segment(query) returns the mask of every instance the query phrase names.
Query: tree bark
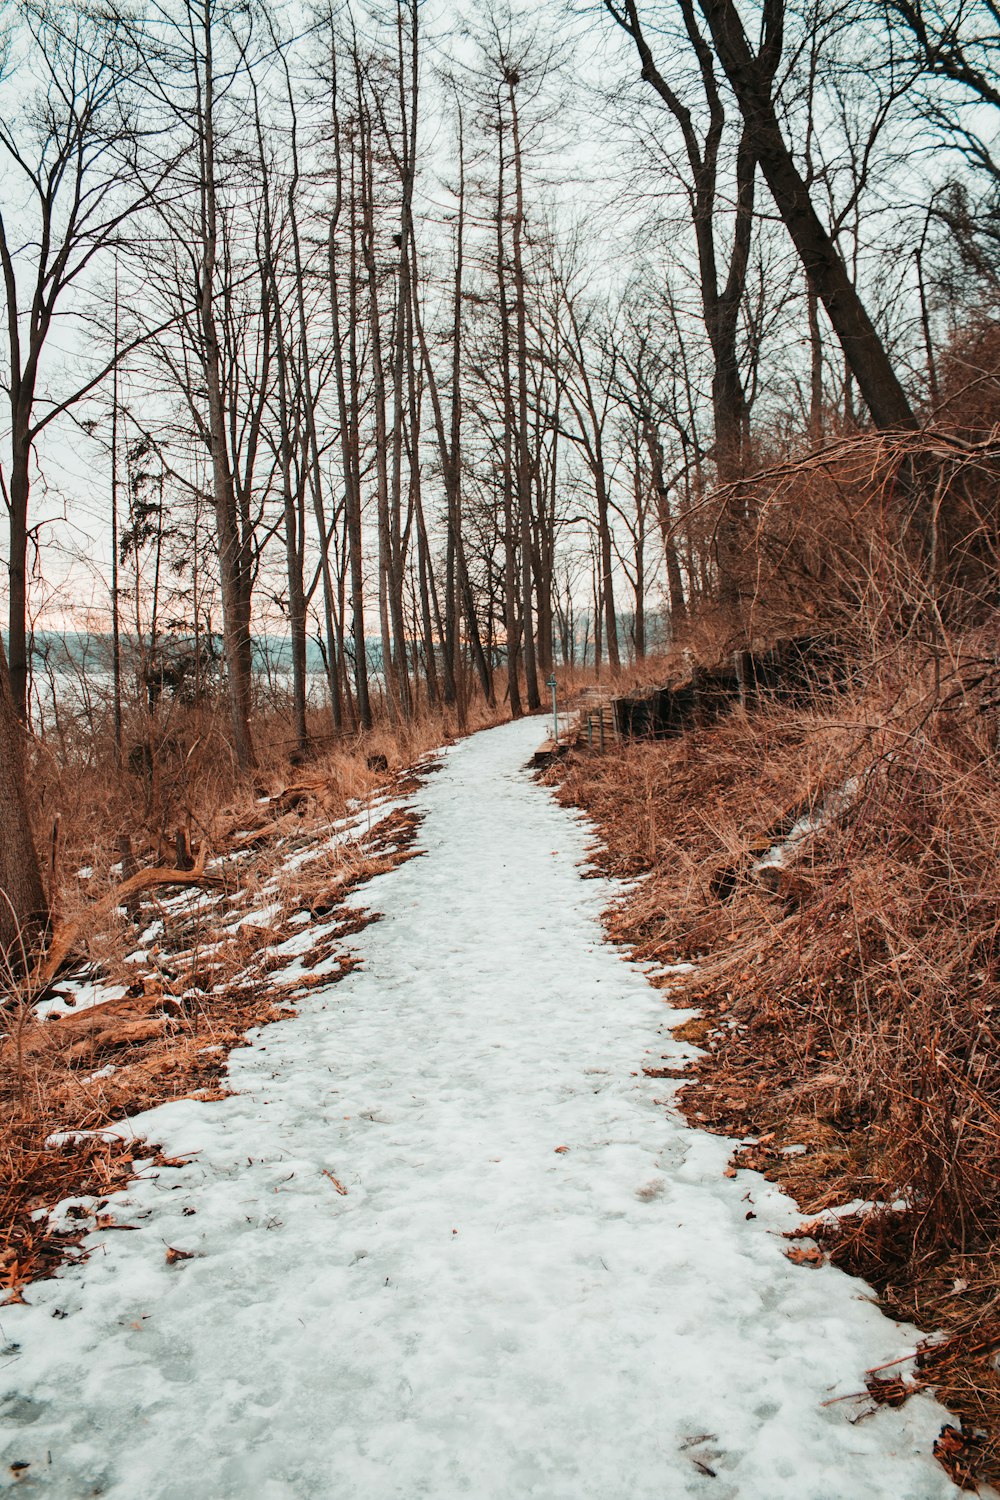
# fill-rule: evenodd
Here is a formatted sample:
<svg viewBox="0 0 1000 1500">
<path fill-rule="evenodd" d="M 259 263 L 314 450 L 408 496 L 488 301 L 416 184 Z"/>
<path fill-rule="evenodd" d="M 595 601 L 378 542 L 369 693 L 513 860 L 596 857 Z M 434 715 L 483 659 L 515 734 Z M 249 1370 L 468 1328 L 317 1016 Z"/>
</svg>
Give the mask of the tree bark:
<svg viewBox="0 0 1000 1500">
<path fill-rule="evenodd" d="M 752 140 L 757 161 L 804 268 L 827 313 L 877 428 L 914 428 L 918 423 L 884 346 L 871 321 L 832 238 L 819 219 L 805 183 L 784 140 L 773 102 L 769 71 L 751 51 L 734 0 L 698 0 L 710 30 L 717 55 L 730 82 Z"/>
<path fill-rule="evenodd" d="M 458 622 L 459 597 L 465 618 L 471 652 L 484 697 L 492 705 L 494 698 L 491 672 L 481 638 L 464 545 L 462 506 L 462 428 L 463 416 L 462 383 L 463 319 L 462 312 L 464 253 L 465 185 L 461 112 L 459 116 L 459 180 L 452 318 L 452 357 L 449 423 L 446 427 L 440 392 L 426 337 L 417 282 L 417 257 L 415 243 L 411 246 L 414 274 L 413 316 L 430 397 L 447 500 L 447 564 L 444 642 L 456 695 L 460 695 L 461 673 Z"/>
<path fill-rule="evenodd" d="M 672 626 L 678 625 L 686 616 L 684 585 L 673 527 L 669 490 L 664 472 L 663 447 L 655 421 L 650 413 L 644 412 L 641 417 L 641 427 L 650 463 L 650 473 L 656 501 L 657 515 L 662 537 L 667 570 L 669 613 Z"/>
<path fill-rule="evenodd" d="M 726 113 L 710 48 L 696 21 L 692 0 L 678 0 L 685 30 L 697 62 L 706 106 L 706 123 L 700 133 L 694 116 L 656 64 L 639 19 L 636 0 L 605 0 L 606 9 L 634 40 L 642 67 L 642 75 L 669 109 L 681 131 L 690 179 L 691 218 L 697 253 L 702 314 L 713 358 L 712 405 L 715 437 L 714 456 L 718 483 L 730 487 L 745 473 L 749 432 L 749 411 L 740 367 L 737 340 L 738 317 L 744 294 L 752 238 L 756 166 L 756 145 L 750 125 L 744 124 L 736 154 L 733 228 L 728 266 L 720 273 L 717 239 L 719 155 L 724 136 Z M 719 519 L 716 552 L 722 603 L 733 608 L 739 604 L 738 568 L 740 556 L 740 501 L 738 488 L 732 490 Z"/>
<path fill-rule="evenodd" d="M 9 500 L 9 632 L 8 645 L 10 656 L 9 687 L 18 717 L 24 719 L 27 714 L 28 665 L 27 644 L 27 524 L 30 483 L 29 468 L 31 446 L 26 423 L 15 409 L 11 448 L 11 464 L 8 488 Z"/>
<path fill-rule="evenodd" d="M 515 486 L 520 537 L 521 609 L 526 695 L 529 710 L 534 711 L 542 707 L 537 673 L 533 615 L 531 553 L 532 468 L 528 428 L 527 288 L 523 254 L 525 215 L 520 125 L 516 91 L 517 75 L 508 67 L 505 76 L 511 115 L 512 162 L 514 170 L 514 208 L 512 228 L 512 264 L 515 320 L 515 353 L 517 377 L 517 427 L 515 447 Z"/>
<path fill-rule="evenodd" d="M 214 306 L 218 229 L 214 121 L 214 78 L 211 11 L 207 3 L 202 17 L 204 42 L 203 112 L 199 124 L 203 157 L 203 232 L 198 312 L 202 339 L 203 372 L 206 384 L 212 473 L 223 614 L 224 649 L 229 683 L 230 710 L 235 754 L 241 769 L 248 769 L 255 763 L 250 728 L 251 692 L 250 597 L 247 539 L 242 535 L 234 481 L 228 453 L 220 348 Z"/>
<path fill-rule="evenodd" d="M 24 760 L 24 732 L 11 691 L 6 656 L 0 641 L 0 967 L 0 977 L 6 977 L 6 973 L 19 974 L 26 968 L 46 926 L 48 913 L 27 805 Z"/>
<path fill-rule="evenodd" d="M 506 638 L 506 665 L 509 701 L 512 717 L 518 718 L 523 714 L 519 679 L 521 622 L 518 611 L 519 595 L 519 573 L 517 551 L 519 531 L 515 506 L 516 499 L 514 450 L 516 418 L 511 392 L 510 325 L 504 223 L 506 195 L 503 121 L 498 113 L 498 173 L 496 215 L 496 263 L 500 342 L 500 370 L 503 423 L 501 487 L 502 491 L 504 557 L 504 622 Z"/>
<path fill-rule="evenodd" d="M 337 88 L 336 56 L 331 52 L 331 106 L 336 175 L 335 199 L 328 226 L 328 271 L 342 471 L 344 484 L 346 537 L 349 559 L 355 689 L 359 727 L 369 731 L 373 723 L 369 690 L 364 611 L 364 570 L 361 485 L 359 451 L 359 405 L 356 344 L 357 334 L 357 238 L 353 190 L 351 195 L 350 262 L 348 270 L 347 353 L 341 319 L 337 237 L 344 201 L 344 170 Z M 352 151 L 352 187 L 355 155 Z"/>
</svg>

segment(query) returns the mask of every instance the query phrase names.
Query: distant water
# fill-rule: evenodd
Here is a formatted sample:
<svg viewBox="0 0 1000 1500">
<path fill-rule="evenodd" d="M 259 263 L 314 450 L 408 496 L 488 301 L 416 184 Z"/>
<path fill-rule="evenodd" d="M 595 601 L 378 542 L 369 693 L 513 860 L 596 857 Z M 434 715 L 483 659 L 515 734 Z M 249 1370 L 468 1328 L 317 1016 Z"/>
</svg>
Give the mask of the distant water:
<svg viewBox="0 0 1000 1500">
<path fill-rule="evenodd" d="M 36 721 L 50 722 L 54 711 L 62 706 L 71 710 L 110 699 L 112 680 L 112 637 L 104 631 L 36 631 L 31 639 L 32 717 Z M 253 636 L 252 647 L 257 678 L 263 693 L 291 694 L 292 682 L 292 641 L 287 635 L 264 633 Z M 306 644 L 307 693 L 313 704 L 322 704 L 327 698 L 326 664 L 318 640 L 309 638 Z M 158 638 L 157 649 L 166 665 L 194 651 L 194 635 L 166 633 Z M 123 681 L 127 695 L 135 691 L 139 644 L 137 637 L 125 635 L 121 641 Z M 203 654 L 210 645 L 210 662 L 203 669 L 206 676 L 225 670 L 222 636 L 202 634 L 199 641 Z M 656 611 L 647 617 L 647 649 L 652 652 L 664 649 L 668 642 L 665 617 Z M 380 639 L 368 639 L 365 644 L 370 680 L 374 688 L 381 682 L 383 665 Z M 593 658 L 593 640 L 587 619 L 579 623 L 576 646 L 576 661 L 586 667 Z M 623 617 L 618 624 L 623 647 L 631 641 L 631 617 Z"/>
<path fill-rule="evenodd" d="M 110 669 L 113 651 L 112 639 L 109 633 L 72 631 L 38 631 L 31 638 L 31 655 L 34 666 L 60 672 Z M 260 673 L 292 671 L 292 643 L 289 637 L 268 634 L 253 637 L 252 642 L 255 663 Z M 194 647 L 194 635 L 179 636 L 167 633 L 159 638 L 158 645 L 168 658 L 174 653 Z M 316 640 L 307 639 L 307 673 L 323 673 L 325 669 L 323 654 Z M 377 671 L 381 666 L 381 645 L 377 640 L 370 640 L 365 644 L 369 664 Z M 212 651 L 221 663 L 224 657 L 222 636 L 215 634 L 210 637 L 204 634 L 200 638 L 202 649 L 206 648 L 210 638 Z M 121 641 L 122 658 L 131 661 L 138 655 L 138 640 L 126 634 Z M 3 637 L 6 650 L 8 634 L 4 631 Z"/>
<path fill-rule="evenodd" d="M 113 677 L 113 645 L 111 635 L 99 632 L 65 631 L 38 631 L 31 642 L 31 718 L 37 729 L 54 725 L 60 712 L 102 711 L 111 701 Z M 289 638 L 268 635 L 256 637 L 253 642 L 254 663 L 259 686 L 262 694 L 290 695 L 292 690 L 292 650 Z M 329 698 L 324 656 L 314 640 L 307 642 L 306 685 L 308 701 L 319 707 Z M 137 670 L 140 654 L 136 637 L 123 637 L 121 644 L 123 695 L 127 703 L 144 694 L 138 683 Z M 194 637 L 166 635 L 157 643 L 166 667 L 189 651 L 193 661 Z M 207 662 L 203 654 L 203 673 L 206 680 L 225 671 L 221 637 L 214 636 Z M 370 676 L 375 684 L 380 675 L 381 653 L 378 642 L 367 643 Z M 202 636 L 199 643 L 204 654 L 208 648 L 208 637 Z"/>
</svg>

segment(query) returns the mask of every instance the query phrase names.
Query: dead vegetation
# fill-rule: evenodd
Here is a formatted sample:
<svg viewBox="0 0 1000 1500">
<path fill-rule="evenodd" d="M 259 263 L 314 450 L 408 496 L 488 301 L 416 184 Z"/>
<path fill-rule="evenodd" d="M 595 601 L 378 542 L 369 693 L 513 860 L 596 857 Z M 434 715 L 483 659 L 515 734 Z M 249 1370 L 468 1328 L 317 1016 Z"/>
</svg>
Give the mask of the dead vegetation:
<svg viewBox="0 0 1000 1500">
<path fill-rule="evenodd" d="M 89 906 L 103 881 L 116 881 L 146 866 L 191 865 L 202 850 L 209 859 L 242 838 L 250 842 L 285 817 L 284 830 L 295 828 L 297 819 L 312 814 L 342 817 L 349 802 L 371 796 L 400 772 L 459 732 L 454 713 L 428 709 L 412 721 L 394 724 L 384 715 L 370 732 L 331 735 L 327 715 L 310 715 L 311 749 L 307 757 L 297 750 L 288 715 L 273 706 L 254 721 L 259 761 L 252 775 L 239 770 L 232 754 L 223 704 L 196 706 L 163 697 L 152 711 L 134 707 L 127 713 L 119 755 L 107 705 L 84 702 L 62 708 L 56 721 L 42 723 L 29 744 L 33 818 L 38 849 L 46 852 L 47 894 L 58 926 Z M 506 718 L 506 710 L 479 703 L 467 709 L 469 731 Z M 76 874 L 80 868 L 92 872 L 81 882 Z"/>
<path fill-rule="evenodd" d="M 576 755 L 548 772 L 563 799 L 588 810 L 601 832 L 597 861 L 617 877 L 644 876 L 608 914 L 609 932 L 642 959 L 695 964 L 689 979 L 663 978 L 666 999 L 700 1010 L 677 1034 L 705 1051 L 678 1088 L 677 1099 L 692 1123 L 740 1140 L 730 1170 L 761 1170 L 785 1187 L 809 1217 L 789 1254 L 807 1268 L 827 1258 L 872 1283 L 886 1312 L 929 1332 L 909 1367 L 867 1387 L 862 1400 L 894 1402 L 919 1386 L 932 1385 L 960 1422 L 942 1434 L 935 1451 L 958 1485 L 1000 1482 L 1000 910 L 1000 661 L 995 585 L 1000 563 L 997 436 L 975 423 L 920 434 L 846 437 L 802 459 L 778 462 L 745 487 L 747 560 L 743 615 L 756 648 L 790 634 L 836 641 L 847 668 L 811 693 L 769 694 L 658 740 L 632 741 L 603 756 Z M 699 655 L 706 668 L 726 661 L 735 644 L 718 618 Z"/>
<path fill-rule="evenodd" d="M 917 1361 L 918 1381 L 933 1385 L 963 1423 L 963 1448 L 943 1443 L 953 1474 L 1000 1480 L 1000 1198 L 1000 1050 L 998 1042 L 1000 779 L 997 727 L 1000 672 L 992 647 L 997 623 L 993 618 L 951 642 L 949 659 L 912 643 L 872 664 L 864 685 L 802 707 L 767 704 L 665 742 L 633 742 L 605 756 L 577 756 L 552 772 L 562 799 L 587 809 L 601 832 L 598 862 L 617 876 L 647 875 L 608 915 L 609 932 L 642 959 L 695 961 L 691 982 L 668 997 L 703 1012 L 684 1037 L 707 1050 L 678 1100 L 694 1124 L 744 1140 L 733 1161 L 779 1180 L 814 1220 L 807 1233 L 835 1263 L 871 1281 L 888 1313 L 951 1336 Z M 857 1213 L 815 1217 L 857 1201 Z"/>
</svg>

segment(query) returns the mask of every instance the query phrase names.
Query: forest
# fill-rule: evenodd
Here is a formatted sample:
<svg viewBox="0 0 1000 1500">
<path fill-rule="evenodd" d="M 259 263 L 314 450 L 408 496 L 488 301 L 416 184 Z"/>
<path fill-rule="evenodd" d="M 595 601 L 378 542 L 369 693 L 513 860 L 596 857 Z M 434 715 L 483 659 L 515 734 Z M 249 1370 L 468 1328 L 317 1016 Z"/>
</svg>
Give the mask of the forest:
<svg viewBox="0 0 1000 1500">
<path fill-rule="evenodd" d="M 306 805 L 342 815 L 439 745 L 550 709 L 578 723 L 541 778 L 597 824 L 605 875 L 643 882 L 605 918 L 610 936 L 641 961 L 697 966 L 692 1042 L 712 1054 L 677 1095 L 690 1122 L 750 1145 L 733 1163 L 776 1179 L 810 1213 L 855 1201 L 876 1207 L 813 1232 L 819 1258 L 866 1278 L 891 1316 L 949 1334 L 901 1393 L 867 1372 L 876 1405 L 933 1386 L 961 1424 L 934 1454 L 960 1487 L 1000 1479 L 997 1281 L 1000 1085 L 993 1012 L 1000 963 L 996 783 L 1000 745 L 1000 21 L 992 0 L 371 0 L 9 1 L 0 20 L 0 478 L 5 624 L 0 636 L 0 980 L 18 1049 L 10 1084 L 18 1181 L 56 1117 L 26 1098 L 22 1030 L 72 955 L 103 962 L 106 920 L 132 922 L 147 888 L 200 883 L 217 855 L 247 852 L 265 802 L 280 820 Z"/>
<path fill-rule="evenodd" d="M 683 622 L 721 611 L 734 644 L 761 634 L 760 616 L 817 617 L 839 585 L 852 606 L 860 580 L 840 575 L 826 547 L 858 546 L 799 513 L 788 464 L 844 444 L 822 469 L 914 470 L 928 422 L 961 443 L 989 431 L 995 232 L 991 23 L 979 7 L 769 6 L 743 21 L 735 8 L 600 6 L 530 17 L 501 8 L 457 22 L 416 4 L 364 14 L 349 7 L 292 19 L 264 6 L 17 8 L 6 27 L 3 85 L 5 392 L 4 498 L 8 525 L 4 762 L 19 763 L 17 722 L 31 724 L 62 760 L 157 748 L 167 695 L 225 707 L 214 726 L 243 770 L 254 764 L 255 636 L 279 634 L 284 650 L 282 709 L 293 744 L 419 714 L 423 706 L 505 698 L 513 715 L 538 708 L 551 667 L 584 658 L 613 672 L 669 641 Z M 991 542 L 966 518 L 936 541 L 941 497 L 992 460 L 958 446 L 928 480 L 913 478 L 910 526 L 926 533 L 933 573 Z M 106 648 L 84 698 L 47 670 L 54 633 L 97 634 Z M 28 886 L 14 902 L 19 920 L 42 905 L 21 822 L 5 841 Z M 894 434 L 872 461 L 872 433 Z"/>
<path fill-rule="evenodd" d="M 581 654 L 614 672 L 708 608 L 730 613 L 735 636 L 753 637 L 759 521 L 777 466 L 861 434 L 893 432 L 889 464 L 914 462 L 898 435 L 938 422 L 960 435 L 990 427 L 990 309 L 996 273 L 993 35 L 980 7 L 769 6 L 744 22 L 735 7 L 597 7 L 532 19 L 501 8 L 456 24 L 415 3 L 390 13 L 332 9 L 292 21 L 263 6 L 16 8 L 3 41 L 4 500 L 8 540 L 4 761 L 16 763 L 17 720 L 45 726 L 46 629 L 97 632 L 108 648 L 83 712 L 68 694 L 56 753 L 70 757 L 108 728 L 117 748 L 155 733 L 160 689 L 225 700 L 225 736 L 241 769 L 255 761 L 255 633 L 286 639 L 285 708 L 296 747 L 307 750 L 313 708 L 329 732 L 370 728 L 376 711 L 404 724 L 421 706 L 504 696 L 513 715 L 540 707 L 543 676 Z M 38 886 L 15 903 L 19 917 L 40 904 Z M 321 655 L 321 673 L 307 670 L 310 641 Z"/>
</svg>

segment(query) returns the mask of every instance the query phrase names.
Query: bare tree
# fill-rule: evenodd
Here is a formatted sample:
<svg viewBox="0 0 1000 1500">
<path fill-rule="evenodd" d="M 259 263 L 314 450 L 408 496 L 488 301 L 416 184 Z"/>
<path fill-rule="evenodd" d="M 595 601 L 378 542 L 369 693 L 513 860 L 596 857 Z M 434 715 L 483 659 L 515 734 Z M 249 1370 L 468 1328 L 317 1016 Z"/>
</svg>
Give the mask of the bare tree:
<svg viewBox="0 0 1000 1500">
<path fill-rule="evenodd" d="M 711 48 L 697 22 L 692 0 L 677 0 L 685 39 L 695 59 L 701 94 L 700 111 L 685 101 L 657 64 L 642 26 L 635 0 L 605 0 L 606 9 L 634 41 L 642 67 L 642 78 L 651 85 L 676 121 L 683 141 L 685 169 L 683 173 L 697 252 L 699 286 L 705 327 L 712 354 L 712 405 L 715 435 L 714 457 L 718 481 L 725 486 L 744 476 L 749 452 L 749 410 L 741 374 L 738 343 L 738 322 L 745 289 L 754 221 L 756 157 L 751 127 L 744 121 L 736 139 L 728 255 L 723 250 L 723 220 L 728 216 L 722 180 L 727 114 Z M 735 602 L 735 575 L 739 545 L 736 526 L 741 492 L 734 488 L 720 523 L 719 564 L 721 587 L 725 602 Z M 762 52 L 762 65 L 772 77 L 777 57 L 772 47 Z M 699 113 L 705 121 L 699 130 Z"/>
<path fill-rule="evenodd" d="M 236 234 L 234 199 L 254 200 L 261 186 L 247 177 L 253 157 L 242 149 L 239 132 L 253 129 L 253 110 L 237 87 L 253 66 L 252 16 L 226 0 L 178 0 L 176 12 L 159 9 L 156 35 L 144 33 L 144 87 L 171 121 L 171 141 L 178 141 L 185 171 L 175 175 L 173 193 L 156 198 L 155 207 L 168 233 L 167 262 L 157 284 L 179 330 L 180 348 L 161 340 L 156 349 L 188 407 L 192 423 L 209 456 L 233 746 L 240 767 L 250 768 L 255 759 L 251 730 L 253 663 L 251 628 L 252 597 L 259 555 L 257 536 L 261 488 L 256 479 L 274 360 L 272 288 L 259 274 L 255 226 L 248 233 L 253 253 L 242 263 L 244 233 Z"/>
<path fill-rule="evenodd" d="M 27 45 L 28 59 L 11 52 L 3 74 L 4 102 L 0 102 L 0 152 L 17 187 L 18 207 L 0 211 L 0 248 L 8 360 L 3 382 L 9 410 L 9 449 L 5 475 L 0 474 L 10 531 L 9 588 L 9 667 L 11 695 L 19 717 L 25 715 L 28 672 L 26 570 L 32 466 L 39 437 L 56 419 L 79 403 L 105 379 L 123 350 L 116 348 L 88 363 L 86 374 L 64 367 L 61 390 L 45 355 L 57 316 L 67 312 L 87 322 L 81 294 L 100 254 L 121 242 L 129 220 L 158 189 L 164 172 L 148 183 L 137 181 L 132 147 L 137 125 L 133 96 L 125 81 L 135 69 L 135 51 L 129 28 L 111 11 L 62 8 L 29 0 L 18 7 L 13 46 Z M 37 68 L 35 87 L 24 83 Z"/>
<path fill-rule="evenodd" d="M 456 139 L 458 155 L 451 327 L 450 408 L 447 421 L 442 397 L 424 326 L 415 240 L 411 250 L 414 266 L 414 318 L 431 404 L 447 503 L 446 526 L 446 553 L 445 658 L 461 708 L 462 696 L 459 632 L 460 608 L 464 619 L 472 657 L 484 697 L 493 702 L 492 673 L 482 644 L 467 560 L 463 524 L 463 297 L 464 293 L 466 197 L 464 127 L 461 101 L 456 99 Z"/>
<path fill-rule="evenodd" d="M 612 502 L 610 477 L 606 460 L 606 434 L 616 381 L 615 370 L 617 355 L 614 340 L 594 341 L 590 325 L 594 316 L 593 308 L 583 308 L 581 295 L 563 282 L 561 288 L 563 339 L 566 358 L 566 376 L 562 389 L 564 400 L 574 419 L 573 427 L 563 427 L 564 434 L 578 445 L 592 477 L 596 504 L 597 542 L 600 576 L 600 592 L 604 614 L 604 635 L 610 667 L 617 672 L 620 665 L 620 657 L 613 573 L 611 508 Z M 594 368 L 603 355 L 606 368 L 599 371 Z"/>
<path fill-rule="evenodd" d="M 757 54 L 752 51 L 734 0 L 698 0 L 717 54 L 735 95 L 754 144 L 755 154 L 776 206 L 812 284 L 825 309 L 877 427 L 904 428 L 916 426 L 916 418 L 890 358 L 839 253 L 833 236 L 820 220 L 806 184 L 780 127 L 773 92 L 773 83 L 784 32 L 784 0 L 766 0 L 763 12 L 763 42 Z"/>
<path fill-rule="evenodd" d="M 668 398 L 662 388 L 666 372 L 662 341 L 657 336 L 647 315 L 644 324 L 637 315 L 638 310 L 629 309 L 629 315 L 619 342 L 616 376 L 619 398 L 631 415 L 636 435 L 642 446 L 633 448 L 636 523 L 639 524 L 647 484 L 653 496 L 666 565 L 668 608 L 672 625 L 677 626 L 686 616 L 685 590 L 679 554 L 677 527 L 680 517 L 676 515 L 672 495 L 676 479 L 683 479 L 687 466 L 686 460 L 682 463 L 680 476 L 669 475 L 661 425 Z M 685 431 L 683 413 L 676 410 L 675 401 L 674 420 Z M 642 471 L 645 466 L 647 478 L 643 483 Z"/>
<path fill-rule="evenodd" d="M 349 556 L 354 672 L 358 720 L 363 730 L 372 728 L 373 718 L 370 698 L 365 623 L 361 434 L 362 406 L 359 351 L 359 228 L 355 190 L 358 174 L 358 138 L 354 128 L 345 129 L 337 63 L 337 36 L 331 25 L 327 32 L 324 82 L 327 90 L 333 153 L 333 200 L 327 220 L 327 267 L 347 543 Z M 343 266 L 345 252 L 341 241 L 346 237 L 346 290 Z"/>
</svg>

